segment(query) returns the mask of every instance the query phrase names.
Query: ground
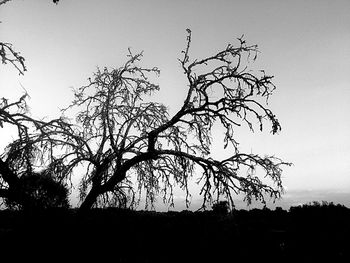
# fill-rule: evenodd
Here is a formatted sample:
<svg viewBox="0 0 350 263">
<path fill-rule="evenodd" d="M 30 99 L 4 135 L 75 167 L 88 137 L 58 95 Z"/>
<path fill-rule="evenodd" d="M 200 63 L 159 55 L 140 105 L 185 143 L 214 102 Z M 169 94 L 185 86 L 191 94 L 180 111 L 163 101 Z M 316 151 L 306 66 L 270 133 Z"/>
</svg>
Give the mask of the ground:
<svg viewBox="0 0 350 263">
<path fill-rule="evenodd" d="M 113 262 L 239 262 L 252 262 L 259 260 L 278 262 L 296 261 L 301 262 L 314 262 L 318 261 L 345 262 L 350 258 L 350 209 L 340 206 L 316 207 L 315 206 L 291 208 L 289 212 L 281 209 L 273 210 L 237 210 L 227 214 L 211 212 L 193 212 L 187 211 L 162 213 L 113 209 L 95 209 L 83 214 L 75 210 L 52 210 L 33 213 L 20 211 L 0 211 L 0 239 L 2 250 L 16 258 L 25 255 L 27 259 L 37 259 L 51 257 L 56 260 L 60 257 L 65 260 L 74 258 L 79 260 L 97 258 L 102 262 L 106 260 Z"/>
</svg>

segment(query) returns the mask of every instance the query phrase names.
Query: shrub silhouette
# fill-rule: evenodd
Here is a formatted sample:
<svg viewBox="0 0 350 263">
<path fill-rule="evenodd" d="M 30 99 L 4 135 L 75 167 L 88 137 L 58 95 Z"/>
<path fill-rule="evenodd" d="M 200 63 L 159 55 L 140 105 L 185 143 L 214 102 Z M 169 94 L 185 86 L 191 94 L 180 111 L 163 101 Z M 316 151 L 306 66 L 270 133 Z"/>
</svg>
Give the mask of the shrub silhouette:
<svg viewBox="0 0 350 263">
<path fill-rule="evenodd" d="M 5 205 L 10 209 L 24 209 L 28 208 L 35 209 L 63 208 L 69 208 L 68 190 L 65 185 L 58 181 L 56 181 L 54 177 L 46 171 L 42 171 L 44 172 L 26 174 L 20 178 L 20 183 L 22 190 L 25 195 L 31 199 L 30 207 L 24 207 L 24 202 L 17 202 L 9 199 L 5 200 Z"/>
<path fill-rule="evenodd" d="M 219 201 L 215 203 L 214 203 L 212 207 L 212 209 L 215 214 L 219 214 L 224 215 L 228 214 L 229 210 L 229 205 L 228 201 Z"/>
</svg>

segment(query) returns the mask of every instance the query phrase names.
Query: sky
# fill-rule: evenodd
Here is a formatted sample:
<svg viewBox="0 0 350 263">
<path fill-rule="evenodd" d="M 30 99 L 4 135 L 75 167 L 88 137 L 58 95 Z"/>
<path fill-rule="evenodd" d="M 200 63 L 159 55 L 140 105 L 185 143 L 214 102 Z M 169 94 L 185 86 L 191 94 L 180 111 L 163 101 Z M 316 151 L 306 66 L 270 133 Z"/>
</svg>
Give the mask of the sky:
<svg viewBox="0 0 350 263">
<path fill-rule="evenodd" d="M 0 7 L 0 41 L 11 43 L 26 59 L 27 72 L 22 77 L 10 66 L 0 66 L 0 97 L 17 99 L 26 89 L 31 97 L 29 103 L 33 117 L 56 117 L 60 115 L 59 109 L 68 105 L 72 99 L 72 89 L 84 85 L 97 67 L 118 67 L 124 63 L 129 47 L 135 52 L 144 51 L 142 65 L 151 67 L 156 66 L 162 71 L 158 80 L 161 89 L 153 99 L 163 103 L 169 107 L 171 113 L 175 113 L 185 98 L 187 85 L 178 61 L 185 46 L 186 28 L 192 29 L 191 59 L 203 58 L 223 49 L 230 43 L 237 44 L 237 38 L 243 35 L 249 44 L 258 44 L 260 52 L 254 67 L 275 76 L 274 81 L 277 88 L 268 105 L 281 121 L 282 131 L 277 135 L 272 135 L 268 131 L 251 133 L 247 128 L 237 129 L 236 134 L 242 151 L 278 156 L 294 165 L 284 169 L 283 180 L 286 191 L 283 199 L 274 205 L 285 207 L 316 200 L 332 201 L 350 206 L 350 2 L 346 0 L 289 1 L 265 0 L 231 1 L 227 0 L 203 1 L 193 0 L 163 1 L 61 0 L 57 6 L 48 0 L 13 0 Z M 221 141 L 215 141 L 213 152 L 220 158 L 228 155 L 222 149 Z M 4 147 L 11 138 L 10 134 L 0 130 L 0 147 Z M 184 206 L 183 195 L 177 197 L 179 210 Z M 199 203 L 198 195 L 192 198 L 193 207 Z M 212 136 L 220 137 L 219 130 Z"/>
</svg>

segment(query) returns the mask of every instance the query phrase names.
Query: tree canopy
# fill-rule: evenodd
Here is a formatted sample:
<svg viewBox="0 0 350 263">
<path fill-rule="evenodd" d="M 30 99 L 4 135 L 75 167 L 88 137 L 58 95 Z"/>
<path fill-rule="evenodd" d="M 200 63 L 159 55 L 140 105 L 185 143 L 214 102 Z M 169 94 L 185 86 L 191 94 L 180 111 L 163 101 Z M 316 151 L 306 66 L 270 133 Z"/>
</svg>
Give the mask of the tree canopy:
<svg viewBox="0 0 350 263">
<path fill-rule="evenodd" d="M 245 200 L 249 203 L 254 199 L 264 202 L 266 195 L 278 199 L 283 191 L 281 176 L 282 171 L 281 166 L 289 164 L 276 157 L 240 152 L 233 134 L 235 127 L 245 124 L 254 132 L 256 120 L 261 131 L 264 123 L 270 123 L 272 134 L 277 133 L 281 128 L 278 120 L 271 110 L 266 107 L 266 101 L 275 89 L 271 76 L 266 75 L 264 71 L 253 74 L 244 62 L 256 59 L 258 51 L 257 45 L 249 45 L 242 38 L 238 39 L 238 47 L 230 44 L 220 52 L 202 59 L 190 60 L 191 32 L 188 28 L 186 46 L 179 61 L 188 83 L 187 94 L 181 108 L 171 117 L 165 105 L 154 102 L 146 102 L 146 97 L 159 90 L 159 86 L 150 81 L 151 76 L 160 74 L 158 67 L 146 68 L 139 65 L 143 53 L 133 54 L 130 50 L 126 63 L 120 67 L 98 69 L 90 79 L 88 84 L 76 90 L 71 104 L 65 109 L 63 113 L 77 112 L 76 124 L 63 126 L 58 136 L 63 136 L 62 142 L 69 150 L 57 158 L 64 167 L 69 175 L 77 165 L 84 163 L 86 168 L 80 185 L 81 209 L 99 205 L 132 206 L 137 203 L 137 198 L 144 190 L 147 205 L 153 205 L 157 196 L 161 195 L 164 202 L 173 204 L 173 194 L 174 186 L 179 186 L 186 194 L 186 203 L 190 201 L 189 181 L 199 174 L 198 182 L 203 198 L 203 206 L 215 199 L 226 198 L 232 206 L 234 194 L 245 193 Z M 223 160 L 218 160 L 211 156 L 211 144 L 214 138 L 211 133 L 214 124 L 220 124 L 225 134 L 223 144 L 224 148 L 230 147 L 231 156 Z M 256 174 L 257 168 L 261 174 L 264 180 Z"/>
<path fill-rule="evenodd" d="M 251 131 L 261 130 L 267 124 L 274 135 L 281 129 L 279 121 L 266 103 L 276 88 L 272 81 L 273 76 L 266 75 L 264 71 L 256 72 L 250 69 L 248 61 L 255 61 L 258 54 L 258 45 L 248 45 L 243 37 L 238 39 L 236 45 L 230 44 L 218 52 L 203 58 L 191 59 L 190 52 L 192 37 L 191 29 L 187 29 L 186 44 L 179 61 L 187 82 L 185 100 L 175 114 L 171 117 L 165 104 L 150 101 L 151 96 L 161 88 L 151 80 L 160 73 L 158 67 L 141 67 L 142 52 L 134 54 L 130 49 L 125 63 L 119 67 L 98 69 L 89 79 L 87 84 L 75 90 L 73 101 L 62 112 L 62 117 L 48 121 L 31 118 L 27 108 L 27 93 L 17 101 L 9 102 L 5 97 L 0 100 L 0 127 L 11 125 L 17 129 L 17 138 L 7 146 L 0 160 L 0 197 L 20 203 L 38 203 L 34 188 L 43 194 L 48 189 L 56 188 L 56 196 L 52 197 L 52 205 L 59 198 L 61 205 L 65 205 L 65 187 L 72 187 L 71 179 L 75 176 L 75 167 L 82 166 L 84 171 L 79 187 L 82 210 L 97 206 L 135 207 L 144 193 L 147 206 L 153 206 L 158 196 L 162 196 L 163 202 L 173 205 L 175 186 L 186 192 L 186 205 L 190 204 L 190 180 L 196 180 L 203 200 L 203 207 L 214 200 L 225 199 L 234 206 L 233 195 L 244 194 L 248 204 L 254 199 L 264 203 L 266 197 L 279 198 L 283 192 L 282 179 L 282 165 L 290 165 L 275 156 L 261 156 L 257 154 L 240 152 L 233 130 L 240 126 L 247 126 Z M 26 71 L 23 57 L 8 43 L 0 42 L 0 54 L 3 64 L 11 63 L 21 75 Z M 212 143 L 216 136 L 211 133 L 214 125 L 219 125 L 224 133 L 223 147 L 230 152 L 230 156 L 222 161 L 211 154 Z"/>
</svg>

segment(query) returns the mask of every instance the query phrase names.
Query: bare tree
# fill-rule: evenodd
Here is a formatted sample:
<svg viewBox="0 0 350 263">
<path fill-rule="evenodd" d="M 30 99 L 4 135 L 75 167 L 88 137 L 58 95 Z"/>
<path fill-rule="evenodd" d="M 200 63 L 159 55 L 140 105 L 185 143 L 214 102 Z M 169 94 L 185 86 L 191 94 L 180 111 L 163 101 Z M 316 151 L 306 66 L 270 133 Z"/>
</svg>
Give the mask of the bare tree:
<svg viewBox="0 0 350 263">
<path fill-rule="evenodd" d="M 98 69 L 87 85 L 75 90 L 75 98 L 71 105 L 64 110 L 66 114 L 70 109 L 77 113 L 77 126 L 65 126 L 64 133 L 66 144 L 71 150 L 60 156 L 61 163 L 65 163 L 67 171 L 72 171 L 75 166 L 84 163 L 86 169 L 80 185 L 81 209 L 87 209 L 100 205 L 114 205 L 123 206 L 136 204 L 135 193 L 138 197 L 145 191 L 147 205 L 153 205 L 156 197 L 161 194 L 163 201 L 173 204 L 173 192 L 175 184 L 186 192 L 186 203 L 189 204 L 190 198 L 189 180 L 195 175 L 199 175 L 198 182 L 204 205 L 223 196 L 233 205 L 233 195 L 241 193 L 245 194 L 245 200 L 249 203 L 254 199 L 264 202 L 266 195 L 278 199 L 283 191 L 281 176 L 281 166 L 289 164 L 274 156 L 261 156 L 250 153 L 241 153 L 233 135 L 234 128 L 246 123 L 250 130 L 255 131 L 253 122 L 257 121 L 259 130 L 263 129 L 263 122 L 271 123 L 271 133 L 276 134 L 281 128 L 279 122 L 271 110 L 266 107 L 267 100 L 275 88 L 271 76 L 266 75 L 263 71 L 254 74 L 247 68 L 246 60 L 255 60 L 258 52 L 257 45 L 247 45 L 242 38 L 238 39 L 238 46 L 228 45 L 224 50 L 203 59 L 190 60 L 191 31 L 187 30 L 187 44 L 180 62 L 188 83 L 187 95 L 181 107 L 174 116 L 169 116 L 167 108 L 163 104 L 145 101 L 145 97 L 160 89 L 150 81 L 150 76 L 159 74 L 159 68 L 145 68 L 138 65 L 143 53 L 134 55 L 129 49 L 128 61 L 121 67 L 113 69 Z M 217 160 L 210 154 L 212 139 L 211 133 L 214 123 L 221 126 L 225 134 L 223 148 L 230 147 L 231 156 L 223 160 Z"/>
</svg>

